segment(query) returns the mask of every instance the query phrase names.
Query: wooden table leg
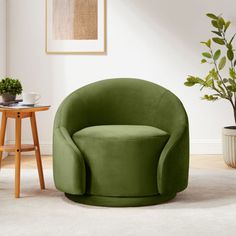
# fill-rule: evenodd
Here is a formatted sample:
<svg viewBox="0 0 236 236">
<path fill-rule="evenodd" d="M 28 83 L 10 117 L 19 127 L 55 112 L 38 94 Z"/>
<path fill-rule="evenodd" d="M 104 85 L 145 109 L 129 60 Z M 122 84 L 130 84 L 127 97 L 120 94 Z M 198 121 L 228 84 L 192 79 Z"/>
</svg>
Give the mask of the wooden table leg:
<svg viewBox="0 0 236 236">
<path fill-rule="evenodd" d="M 21 153 L 21 116 L 19 111 L 17 114 L 15 128 L 15 136 L 16 142 L 15 147 L 16 145 L 15 156 L 15 197 L 18 198 L 20 197 L 20 177 Z"/>
<path fill-rule="evenodd" d="M 5 136 L 6 128 L 7 121 L 6 112 L 2 112 L 1 128 L 0 133 L 0 146 L 4 145 Z M 0 170 L 1 168 L 2 157 L 3 151 L 0 151 Z"/>
<path fill-rule="evenodd" d="M 45 189 L 45 184 L 44 180 L 42 164 L 40 150 L 38 135 L 36 121 L 35 112 L 32 112 L 32 114 L 30 118 L 31 122 L 32 133 L 35 149 L 36 147 L 35 151 L 37 164 L 39 178 L 40 184 L 41 189 Z"/>
</svg>

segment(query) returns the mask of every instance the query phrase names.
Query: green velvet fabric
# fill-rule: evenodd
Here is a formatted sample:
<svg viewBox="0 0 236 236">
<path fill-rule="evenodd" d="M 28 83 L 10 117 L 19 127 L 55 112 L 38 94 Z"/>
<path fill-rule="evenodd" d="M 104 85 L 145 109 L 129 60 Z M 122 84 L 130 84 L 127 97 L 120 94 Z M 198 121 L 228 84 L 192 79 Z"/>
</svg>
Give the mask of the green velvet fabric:
<svg viewBox="0 0 236 236">
<path fill-rule="evenodd" d="M 117 207 L 132 207 L 141 206 L 154 205 L 162 203 L 168 201 L 172 199 L 176 196 L 176 192 L 168 195 L 157 195 L 142 197 L 111 197 L 91 195 L 74 195 L 66 193 L 65 192 L 65 196 L 71 200 L 80 203 L 90 205 L 102 206 Z"/>
<path fill-rule="evenodd" d="M 87 179 L 86 184 L 86 194 L 90 195 L 105 196 L 120 196 L 124 197 L 145 196 L 149 196 L 158 194 L 157 183 L 157 166 L 160 154 L 169 137 L 167 133 L 159 129 L 148 126 L 126 125 L 105 125 L 101 126 L 94 126 L 83 129 L 77 132 L 73 136 L 73 140 L 81 151 L 83 155 L 86 166 L 86 175 Z"/>
<path fill-rule="evenodd" d="M 189 140 L 188 119 L 184 108 L 181 102 L 174 94 L 162 87 L 153 83 L 143 80 L 122 78 L 124 79 L 112 79 L 100 81 L 86 86 L 75 91 L 64 100 L 60 106 L 57 112 L 54 123 L 53 148 L 53 157 L 54 179 L 56 187 L 60 190 L 69 194 L 81 196 L 85 196 L 87 190 L 92 191 L 91 187 L 87 186 L 90 177 L 86 154 L 72 138 L 74 134 L 86 128 L 94 126 L 119 125 L 150 126 L 165 131 L 169 136 L 167 143 L 163 146 L 161 151 L 157 150 L 156 163 L 156 192 L 160 195 L 170 196 L 185 189 L 188 182 L 189 154 Z M 141 187 L 138 191 L 131 187 L 130 191 L 143 197 L 147 193 L 154 193 L 153 188 L 153 184 L 145 188 L 141 183 Z M 97 188 L 96 191 L 100 191 L 99 194 L 105 197 L 105 193 L 118 194 L 111 189 Z M 120 132 L 119 141 L 116 145 L 125 145 L 125 138 Z M 153 149 L 154 144 L 151 143 L 144 147 L 147 149 Z M 87 147 L 88 143 L 84 138 L 81 142 Z M 143 137 L 142 141 L 148 140 L 150 137 Z M 134 151 L 135 141 L 131 149 Z M 94 142 L 97 148 L 99 142 Z M 141 154 L 138 160 L 142 160 Z M 136 170 L 133 174 L 137 175 Z"/>
</svg>

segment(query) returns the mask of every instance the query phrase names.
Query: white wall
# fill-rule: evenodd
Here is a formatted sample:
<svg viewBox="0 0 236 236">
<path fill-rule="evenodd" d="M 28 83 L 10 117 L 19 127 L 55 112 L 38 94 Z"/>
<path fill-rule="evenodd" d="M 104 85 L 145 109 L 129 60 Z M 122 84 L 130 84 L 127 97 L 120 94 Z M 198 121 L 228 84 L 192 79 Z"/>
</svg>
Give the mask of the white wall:
<svg viewBox="0 0 236 236">
<path fill-rule="evenodd" d="M 6 0 L 0 0 L 0 79 L 1 79 L 6 76 Z M 7 153 L 4 153 L 3 156 L 3 158 L 7 156 Z M 9 134 L 6 134 L 6 138 L 7 140 L 7 135 Z M 1 117 L 2 113 L 1 115 L 0 113 L 0 119 Z M 1 101 L 1 96 L 0 99 Z"/>
<path fill-rule="evenodd" d="M 199 63 L 202 47 L 199 42 L 208 38 L 210 29 L 209 21 L 205 16 L 206 12 L 224 13 L 225 17 L 233 20 L 233 28 L 236 32 L 235 24 L 236 20 L 235 10 L 236 6 L 235 0 L 207 0 L 203 1 L 195 0 L 182 0 L 178 1 L 168 0 L 132 0 L 126 1 L 108 0 L 107 18 L 108 34 L 108 54 L 104 56 L 58 55 L 46 55 L 44 51 L 45 45 L 45 0 L 7 0 L 7 7 L 8 49 L 7 71 L 9 75 L 21 79 L 26 91 L 36 91 L 43 95 L 42 102 L 52 104 L 51 111 L 38 114 L 40 137 L 44 152 L 50 152 L 53 120 L 56 110 L 62 99 L 75 89 L 91 82 L 106 78 L 117 77 L 136 77 L 152 81 L 164 86 L 178 95 L 183 102 L 189 115 L 191 138 L 191 147 L 192 153 L 221 153 L 221 127 L 233 124 L 233 118 L 230 106 L 225 102 L 208 103 L 199 99 L 200 94 L 197 88 L 189 89 L 182 84 L 188 74 L 203 75 L 209 69 Z M 23 139 L 28 142 L 31 138 L 28 129 Z M 10 131 L 10 138 L 14 139 L 13 130 Z"/>
<path fill-rule="evenodd" d="M 4 77 L 6 74 L 6 0 L 0 0 L 0 78 Z"/>
</svg>

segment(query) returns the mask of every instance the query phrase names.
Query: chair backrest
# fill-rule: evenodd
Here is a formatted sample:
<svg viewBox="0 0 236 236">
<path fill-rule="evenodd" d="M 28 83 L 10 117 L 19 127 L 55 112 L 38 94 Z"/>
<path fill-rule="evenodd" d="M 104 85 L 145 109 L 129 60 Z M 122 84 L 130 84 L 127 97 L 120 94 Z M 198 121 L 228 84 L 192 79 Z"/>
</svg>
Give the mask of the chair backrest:
<svg viewBox="0 0 236 236">
<path fill-rule="evenodd" d="M 115 124 L 132 125 L 148 125 L 160 128 L 170 133 L 171 134 L 175 130 L 187 125 L 188 122 L 185 110 L 179 99 L 172 93 L 166 89 L 156 84 L 146 81 L 138 79 L 118 78 L 99 81 L 88 85 L 77 90 L 67 97 L 63 102 L 58 110 L 55 121 L 55 126 L 62 126 L 68 129 L 69 133 L 72 134 L 81 129 L 89 126 Z"/>
</svg>

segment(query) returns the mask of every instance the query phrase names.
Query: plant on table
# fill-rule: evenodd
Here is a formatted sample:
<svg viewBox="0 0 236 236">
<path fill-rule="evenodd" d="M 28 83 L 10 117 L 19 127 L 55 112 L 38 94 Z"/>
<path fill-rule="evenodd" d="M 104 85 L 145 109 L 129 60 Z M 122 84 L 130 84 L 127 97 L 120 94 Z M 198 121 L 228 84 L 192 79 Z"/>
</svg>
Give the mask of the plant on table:
<svg viewBox="0 0 236 236">
<path fill-rule="evenodd" d="M 21 82 L 17 79 L 13 79 L 8 77 L 3 79 L 0 82 L 0 94 L 5 102 L 15 100 L 16 95 L 18 95 L 22 93 L 22 87 Z"/>
</svg>

